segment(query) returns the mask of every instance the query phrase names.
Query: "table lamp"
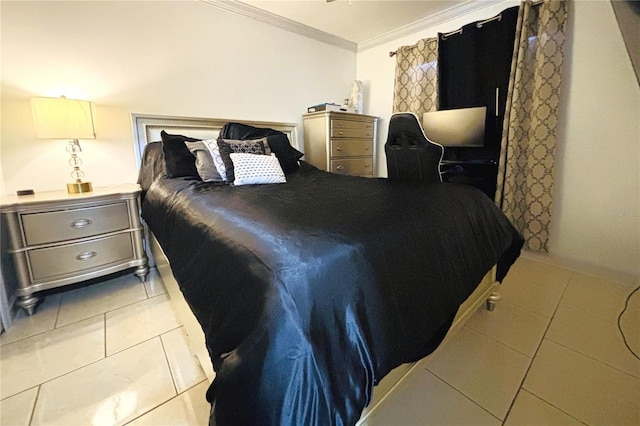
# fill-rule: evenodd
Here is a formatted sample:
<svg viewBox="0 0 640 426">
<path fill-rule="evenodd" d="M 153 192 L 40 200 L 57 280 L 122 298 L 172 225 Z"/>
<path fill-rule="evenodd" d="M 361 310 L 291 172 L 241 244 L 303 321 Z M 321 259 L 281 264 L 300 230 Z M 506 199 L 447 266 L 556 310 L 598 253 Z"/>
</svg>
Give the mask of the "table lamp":
<svg viewBox="0 0 640 426">
<path fill-rule="evenodd" d="M 93 191 L 91 182 L 83 181 L 84 173 L 80 168 L 82 161 L 77 154 L 82 151 L 78 139 L 96 139 L 95 124 L 95 107 L 92 102 L 80 100 L 68 99 L 63 96 L 59 98 L 31 98 L 31 104 L 37 137 L 41 139 L 70 139 L 66 149 L 71 155 L 68 164 L 73 167 L 70 175 L 75 181 L 67 184 L 67 193 L 81 193 Z"/>
</svg>

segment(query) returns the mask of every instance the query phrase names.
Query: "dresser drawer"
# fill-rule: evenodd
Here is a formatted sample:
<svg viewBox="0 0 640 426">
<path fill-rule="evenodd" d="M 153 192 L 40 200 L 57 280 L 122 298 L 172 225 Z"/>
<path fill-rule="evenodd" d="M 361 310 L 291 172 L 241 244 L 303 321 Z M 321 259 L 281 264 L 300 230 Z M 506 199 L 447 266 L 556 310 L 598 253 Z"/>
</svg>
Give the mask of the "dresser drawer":
<svg viewBox="0 0 640 426">
<path fill-rule="evenodd" d="M 22 220 L 27 245 L 35 245 L 87 237 L 129 228 L 129 219 L 126 202 L 98 206 L 42 213 L 24 214 Z"/>
<path fill-rule="evenodd" d="M 345 120 L 337 119 L 331 119 L 331 129 L 345 129 L 366 130 L 373 131 L 374 125 L 372 122 L 360 121 Z"/>
<path fill-rule="evenodd" d="M 372 156 L 373 140 L 342 140 L 338 139 L 336 140 L 331 140 L 331 157 L 344 157 L 367 156 Z"/>
<path fill-rule="evenodd" d="M 347 159 L 331 160 L 331 172 L 336 173 L 352 175 L 372 175 L 373 171 L 372 162 L 372 158 L 360 158 L 356 159 Z"/>
<path fill-rule="evenodd" d="M 330 136 L 332 138 L 352 138 L 373 139 L 374 132 L 373 129 L 368 130 L 366 129 L 348 129 L 332 128 Z"/>
<path fill-rule="evenodd" d="M 132 259 L 134 255 L 131 235 L 129 232 L 89 241 L 61 246 L 33 250 L 28 253 L 31 267 L 33 280 L 36 281 L 61 275 L 72 274 L 79 271 L 98 267 L 123 260 Z"/>
</svg>

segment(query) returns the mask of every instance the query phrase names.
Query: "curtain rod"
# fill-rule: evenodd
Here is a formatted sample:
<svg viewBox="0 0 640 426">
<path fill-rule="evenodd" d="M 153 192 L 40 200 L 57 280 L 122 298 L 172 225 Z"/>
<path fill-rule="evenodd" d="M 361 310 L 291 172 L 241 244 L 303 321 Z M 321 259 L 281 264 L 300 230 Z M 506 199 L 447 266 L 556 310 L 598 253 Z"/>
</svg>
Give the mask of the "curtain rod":
<svg viewBox="0 0 640 426">
<path fill-rule="evenodd" d="M 495 16 L 482 21 L 477 22 L 476 25 L 477 28 L 480 28 L 485 24 L 489 22 L 491 22 L 495 20 L 501 21 L 502 16 L 503 15 L 499 14 Z"/>
<path fill-rule="evenodd" d="M 500 21 L 503 15 L 499 14 L 495 16 L 485 20 L 479 21 L 476 24 L 477 28 L 480 28 L 485 24 L 492 21 L 496 20 Z M 442 34 L 442 40 L 446 40 L 446 38 L 456 34 L 462 34 L 463 30 L 461 27 L 460 29 L 446 33 Z M 390 51 L 389 53 L 389 57 L 392 57 L 396 55 L 397 51 Z"/>
<path fill-rule="evenodd" d="M 496 20 L 500 21 L 502 17 L 502 13 L 482 21 L 478 21 L 476 24 L 476 28 L 480 28 L 485 24 L 492 21 Z M 462 34 L 462 28 L 448 33 L 442 34 L 442 40 L 445 40 L 446 38 L 456 34 Z M 544 0 L 531 0 L 531 6 L 537 6 L 544 2 Z M 397 53 L 397 51 L 389 51 L 389 57 L 394 57 Z"/>
</svg>

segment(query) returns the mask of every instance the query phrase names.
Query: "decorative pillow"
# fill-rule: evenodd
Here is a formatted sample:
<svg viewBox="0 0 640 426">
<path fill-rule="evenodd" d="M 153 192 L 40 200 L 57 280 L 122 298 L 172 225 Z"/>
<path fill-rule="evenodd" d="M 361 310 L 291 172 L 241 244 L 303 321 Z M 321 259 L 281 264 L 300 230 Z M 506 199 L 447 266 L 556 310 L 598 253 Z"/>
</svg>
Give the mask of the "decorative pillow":
<svg viewBox="0 0 640 426">
<path fill-rule="evenodd" d="M 283 134 L 275 134 L 266 137 L 270 148 L 273 153 L 275 153 L 282 167 L 284 172 L 292 172 L 299 169 L 299 165 L 298 161 L 304 154 L 291 146 L 288 137 Z"/>
<path fill-rule="evenodd" d="M 221 156 L 218 144 L 216 139 L 208 139 L 202 141 L 208 149 L 213 161 L 213 163 L 217 171 L 220 176 L 222 181 L 227 181 L 226 168 Z"/>
<path fill-rule="evenodd" d="M 243 141 L 239 140 L 227 140 L 219 138 L 217 142 L 222 160 L 224 162 L 226 171 L 226 182 L 233 182 L 235 178 L 234 173 L 234 168 L 233 163 L 230 157 L 230 153 L 243 153 L 259 155 L 264 155 L 265 153 L 264 143 L 260 140 L 247 140 Z"/>
<path fill-rule="evenodd" d="M 215 165 L 212 155 L 204 141 L 199 141 L 197 142 L 185 142 L 185 144 L 192 154 L 196 156 L 195 164 L 198 174 L 203 181 L 208 182 L 221 182 L 225 179 L 222 178 Z"/>
<path fill-rule="evenodd" d="M 287 136 L 283 133 L 273 129 L 256 127 L 241 123 L 230 122 L 224 125 L 220 132 L 219 137 L 225 139 L 245 140 L 254 139 L 261 137 L 266 137 L 271 151 L 276 154 L 284 172 L 288 173 L 299 169 L 299 165 L 298 161 L 304 154 L 292 147 Z"/>
<path fill-rule="evenodd" d="M 252 184 L 286 183 L 286 178 L 278 160 L 275 154 L 267 155 L 261 155 L 241 153 L 231 153 L 230 157 L 233 163 L 235 178 L 233 184 L 237 186 Z"/>
<path fill-rule="evenodd" d="M 199 178 L 198 172 L 195 163 L 195 158 L 185 144 L 185 142 L 194 142 L 199 140 L 181 135 L 175 135 L 169 134 L 161 130 L 162 145 L 164 157 L 166 174 L 168 178 L 183 177 L 182 176 Z"/>
</svg>

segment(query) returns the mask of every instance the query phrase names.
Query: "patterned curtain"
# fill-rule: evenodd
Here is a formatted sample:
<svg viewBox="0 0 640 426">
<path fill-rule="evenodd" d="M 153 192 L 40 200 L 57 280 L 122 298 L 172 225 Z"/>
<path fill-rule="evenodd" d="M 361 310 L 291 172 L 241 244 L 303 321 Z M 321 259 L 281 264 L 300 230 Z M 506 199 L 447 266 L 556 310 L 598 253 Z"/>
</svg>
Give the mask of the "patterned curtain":
<svg viewBox="0 0 640 426">
<path fill-rule="evenodd" d="M 519 12 L 504 123 L 504 131 L 502 136 L 496 195 L 496 203 L 522 233 L 529 249 L 547 252 L 552 201 L 554 154 L 563 58 L 563 48 L 565 40 L 565 25 L 567 18 L 567 3 L 563 1 L 552 1 L 546 0 L 540 3 L 522 2 Z"/>
<path fill-rule="evenodd" d="M 413 112 L 420 118 L 424 112 L 436 110 L 438 105 L 438 80 L 437 75 L 438 37 L 419 40 L 414 46 L 404 46 L 399 48 L 396 53 L 396 69 L 393 104 L 393 112 Z"/>
</svg>

